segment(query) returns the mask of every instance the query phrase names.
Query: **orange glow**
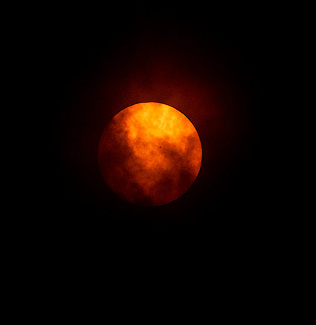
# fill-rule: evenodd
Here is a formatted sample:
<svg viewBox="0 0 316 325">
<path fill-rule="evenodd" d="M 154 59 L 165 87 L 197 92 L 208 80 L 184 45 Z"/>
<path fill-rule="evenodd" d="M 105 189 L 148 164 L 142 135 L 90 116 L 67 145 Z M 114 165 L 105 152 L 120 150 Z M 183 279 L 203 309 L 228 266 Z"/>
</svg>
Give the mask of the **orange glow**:
<svg viewBox="0 0 316 325">
<path fill-rule="evenodd" d="M 146 205 L 161 205 L 173 201 L 185 193 L 194 182 L 199 172 L 202 158 L 202 147 L 197 131 L 187 117 L 173 107 L 163 104 L 151 102 L 132 105 L 115 115 L 104 131 L 99 142 L 98 160 L 102 175 L 106 182 L 114 192 L 127 201 L 135 204 Z"/>
</svg>

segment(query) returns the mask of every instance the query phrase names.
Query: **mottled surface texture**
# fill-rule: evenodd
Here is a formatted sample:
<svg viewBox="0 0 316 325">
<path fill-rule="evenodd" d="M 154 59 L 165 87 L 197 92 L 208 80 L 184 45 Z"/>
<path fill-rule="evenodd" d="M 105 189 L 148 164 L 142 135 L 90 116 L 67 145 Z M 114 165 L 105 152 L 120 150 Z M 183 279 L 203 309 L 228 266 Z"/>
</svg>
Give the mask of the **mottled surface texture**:
<svg viewBox="0 0 316 325">
<path fill-rule="evenodd" d="M 132 203 L 142 205 L 162 205 L 175 200 L 185 193 L 194 182 L 200 170 L 202 157 L 202 149 L 200 139 L 196 130 L 187 117 L 177 110 L 167 105 L 151 102 L 132 105 L 117 114 L 106 127 L 100 139 L 98 153 L 98 162 L 104 179 L 111 189 L 122 198 Z"/>
</svg>

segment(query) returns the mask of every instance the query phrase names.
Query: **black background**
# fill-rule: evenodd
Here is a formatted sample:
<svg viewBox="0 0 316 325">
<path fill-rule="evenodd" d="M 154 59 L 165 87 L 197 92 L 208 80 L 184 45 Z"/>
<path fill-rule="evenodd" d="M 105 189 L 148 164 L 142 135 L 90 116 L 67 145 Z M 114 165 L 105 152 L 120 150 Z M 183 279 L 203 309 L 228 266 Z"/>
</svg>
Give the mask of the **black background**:
<svg viewBox="0 0 316 325">
<path fill-rule="evenodd" d="M 42 96 L 41 122 L 46 136 L 40 144 L 42 164 L 39 168 L 41 181 L 39 188 L 40 213 L 34 224 L 37 233 L 45 243 L 45 247 L 67 261 L 84 256 L 102 264 L 111 256 L 118 260 L 131 259 L 134 264 L 137 255 L 143 262 L 158 256 L 171 261 L 180 257 L 188 260 L 191 265 L 199 256 L 205 265 L 212 259 L 220 260 L 224 263 L 254 263 L 273 244 L 279 224 L 272 209 L 275 190 L 271 184 L 271 128 L 267 127 L 268 116 L 273 110 L 273 68 L 275 64 L 275 18 L 273 10 L 254 7 L 217 8 L 213 5 L 204 9 L 184 8 L 171 9 L 157 8 L 136 8 L 91 10 L 67 8 L 48 12 L 41 17 L 43 29 L 39 37 L 40 76 L 37 84 Z M 185 93 L 191 85 L 200 90 L 205 98 L 215 93 L 215 101 L 220 108 L 223 104 L 224 120 L 233 115 L 234 123 L 225 124 L 228 138 L 218 140 L 226 145 L 215 150 L 224 158 L 215 161 L 215 166 L 207 159 L 203 160 L 200 175 L 191 189 L 177 201 L 162 207 L 144 207 L 134 206 L 121 200 L 107 188 L 96 165 L 96 150 L 99 137 L 108 120 L 123 108 L 141 101 L 163 101 L 148 84 L 145 75 L 156 63 L 161 87 L 164 74 L 169 78 L 175 70 L 185 81 Z M 202 120 L 208 115 L 208 107 L 203 107 L 200 118 L 198 109 L 186 114 L 193 122 L 201 137 L 203 154 L 216 139 L 211 131 L 215 124 L 208 126 Z M 134 76 L 147 91 L 135 95 L 131 89 L 128 96 L 123 92 Z M 171 62 L 177 62 L 175 69 Z M 191 97 L 200 94 L 192 92 Z M 172 104 L 167 98 L 165 104 Z"/>
<path fill-rule="evenodd" d="M 61 313 L 82 319 L 86 311 L 88 321 L 100 310 L 102 319 L 108 319 L 108 312 L 112 310 L 131 319 L 136 312 L 146 318 L 146 311 L 155 309 L 146 320 L 150 323 L 166 310 L 197 324 L 199 318 L 214 319 L 216 311 L 220 318 L 267 319 L 269 310 L 293 316 L 287 308 L 283 313 L 281 305 L 293 298 L 293 278 L 305 278 L 292 273 L 304 263 L 293 261 L 293 254 L 301 255 L 302 249 L 297 245 L 305 231 L 296 228 L 302 212 L 291 213 L 296 199 L 290 200 L 289 192 L 294 192 L 293 175 L 296 169 L 289 166 L 295 155 L 292 146 L 289 135 L 299 133 L 295 123 L 288 124 L 290 131 L 283 130 L 289 111 L 296 117 L 301 106 L 289 102 L 294 96 L 287 86 L 293 82 L 295 64 L 303 61 L 295 54 L 302 51 L 299 45 L 299 13 L 288 11 L 288 5 L 207 3 L 202 8 L 195 4 L 177 4 L 148 3 L 143 6 L 105 3 L 97 8 L 87 4 L 65 5 L 51 4 L 16 6 L 4 31 L 14 46 L 5 48 L 14 61 L 2 61 L 9 68 L 12 80 L 17 81 L 16 90 L 9 103 L 15 116 L 11 121 L 3 120 L 14 139 L 15 160 L 10 156 L 7 161 L 14 163 L 14 173 L 9 175 L 13 198 L 8 214 L 12 228 L 2 228 L 8 239 L 4 245 L 11 262 L 3 264 L 12 271 L 13 280 L 6 278 L 11 295 L 22 302 L 26 312 L 13 305 L 15 315 L 55 318 Z M 200 135 L 203 152 L 202 167 L 197 180 L 185 195 L 168 205 L 159 207 L 137 207 L 121 200 L 109 190 L 102 178 L 97 165 L 97 143 L 105 125 L 117 112 L 134 103 L 151 100 L 168 104 L 180 110 L 190 118 Z M 283 154 L 286 144 L 290 148 L 288 156 Z M 10 33 L 15 29 L 17 37 Z"/>
<path fill-rule="evenodd" d="M 155 308 L 154 318 L 168 307 L 175 312 L 177 304 L 180 308 L 177 316 L 192 313 L 192 323 L 211 308 L 220 310 L 222 316 L 250 315 L 249 310 L 263 318 L 268 308 L 279 309 L 279 293 L 291 290 L 286 282 L 286 271 L 278 268 L 287 253 L 291 253 L 284 235 L 291 220 L 285 213 L 281 198 L 281 172 L 285 169 L 278 160 L 283 142 L 276 135 L 281 132 L 278 118 L 283 115 L 276 94 L 281 92 L 282 65 L 286 60 L 282 47 L 287 26 L 283 19 L 284 9 L 272 6 L 206 3 L 204 8 L 183 4 L 173 7 L 155 3 L 140 6 L 120 4 L 105 4 L 98 8 L 84 5 L 35 7 L 33 15 L 26 15 L 26 28 L 18 27 L 25 38 L 16 54 L 28 72 L 19 71 L 20 84 L 32 98 L 22 96 L 22 110 L 29 119 L 21 122 L 26 125 L 14 148 L 19 148 L 16 173 L 29 179 L 17 188 L 23 199 L 13 204 L 23 211 L 13 218 L 14 234 L 9 245 L 14 241 L 19 227 L 22 235 L 14 244 L 23 255 L 17 276 L 29 285 L 24 301 L 29 301 L 37 283 L 36 295 L 43 301 L 33 305 L 52 318 L 58 309 L 80 317 L 89 305 L 95 310 L 118 308 L 118 314 L 130 314 L 125 307 L 129 306 L 142 314 L 145 309 Z M 161 207 L 142 207 L 129 204 L 112 193 L 103 180 L 97 164 L 97 144 L 106 123 L 119 111 L 134 103 L 148 101 L 164 102 L 180 110 L 193 122 L 201 138 L 203 158 L 200 174 L 191 188 L 178 200 Z M 89 323 L 94 312 L 88 312 Z M 157 303 L 150 299 L 154 296 L 158 299 Z M 144 298 L 139 303 L 136 296 Z"/>
</svg>

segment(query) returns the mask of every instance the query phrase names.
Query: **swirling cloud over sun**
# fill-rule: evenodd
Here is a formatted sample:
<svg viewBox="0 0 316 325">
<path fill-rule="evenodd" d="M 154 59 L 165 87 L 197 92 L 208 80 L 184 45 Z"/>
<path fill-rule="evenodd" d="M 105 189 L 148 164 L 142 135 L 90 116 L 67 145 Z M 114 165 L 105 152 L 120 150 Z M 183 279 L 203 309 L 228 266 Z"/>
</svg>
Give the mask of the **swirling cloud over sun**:
<svg viewBox="0 0 316 325">
<path fill-rule="evenodd" d="M 202 146 L 196 129 L 187 117 L 179 111 L 172 107 L 161 103 L 148 102 L 133 105 L 116 114 L 104 130 L 99 143 L 98 160 L 103 178 L 113 191 L 122 198 L 134 204 L 147 205 L 162 205 L 175 200 L 186 192 L 191 186 L 198 175 L 201 166 L 202 156 Z"/>
</svg>

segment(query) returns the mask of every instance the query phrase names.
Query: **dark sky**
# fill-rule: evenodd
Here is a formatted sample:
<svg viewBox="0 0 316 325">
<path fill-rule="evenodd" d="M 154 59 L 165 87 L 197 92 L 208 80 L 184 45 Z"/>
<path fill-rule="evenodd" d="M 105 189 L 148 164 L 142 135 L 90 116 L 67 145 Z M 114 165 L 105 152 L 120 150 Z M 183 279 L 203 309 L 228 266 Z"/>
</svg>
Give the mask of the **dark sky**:
<svg viewBox="0 0 316 325">
<path fill-rule="evenodd" d="M 262 239 L 273 227 L 273 218 L 268 213 L 272 198 L 270 194 L 267 142 L 270 136 L 265 128 L 271 66 L 273 59 L 272 14 L 260 8 L 235 8 L 220 10 L 213 6 L 204 11 L 185 8 L 175 12 L 149 9 L 118 10 L 98 12 L 81 10 L 77 13 L 70 10 L 51 12 L 42 18 L 45 23 L 41 36 L 41 61 L 43 78 L 38 82 L 43 90 L 43 112 L 48 141 L 43 142 L 44 161 L 43 174 L 41 234 L 54 239 L 51 246 L 68 244 L 77 247 L 95 247 L 97 251 L 104 249 L 127 249 L 132 246 L 150 251 L 171 245 L 183 253 L 190 250 L 203 252 L 216 246 L 219 251 L 225 248 L 255 250 L 265 245 Z M 192 188 L 179 200 L 162 207 L 138 207 L 123 201 L 110 191 L 103 180 L 97 165 L 97 147 L 99 138 L 106 124 L 117 112 L 134 103 L 148 101 L 162 102 L 180 109 L 194 124 L 200 135 L 203 151 L 203 159 L 200 174 Z M 270 99 L 270 112 L 274 109 Z"/>
</svg>

